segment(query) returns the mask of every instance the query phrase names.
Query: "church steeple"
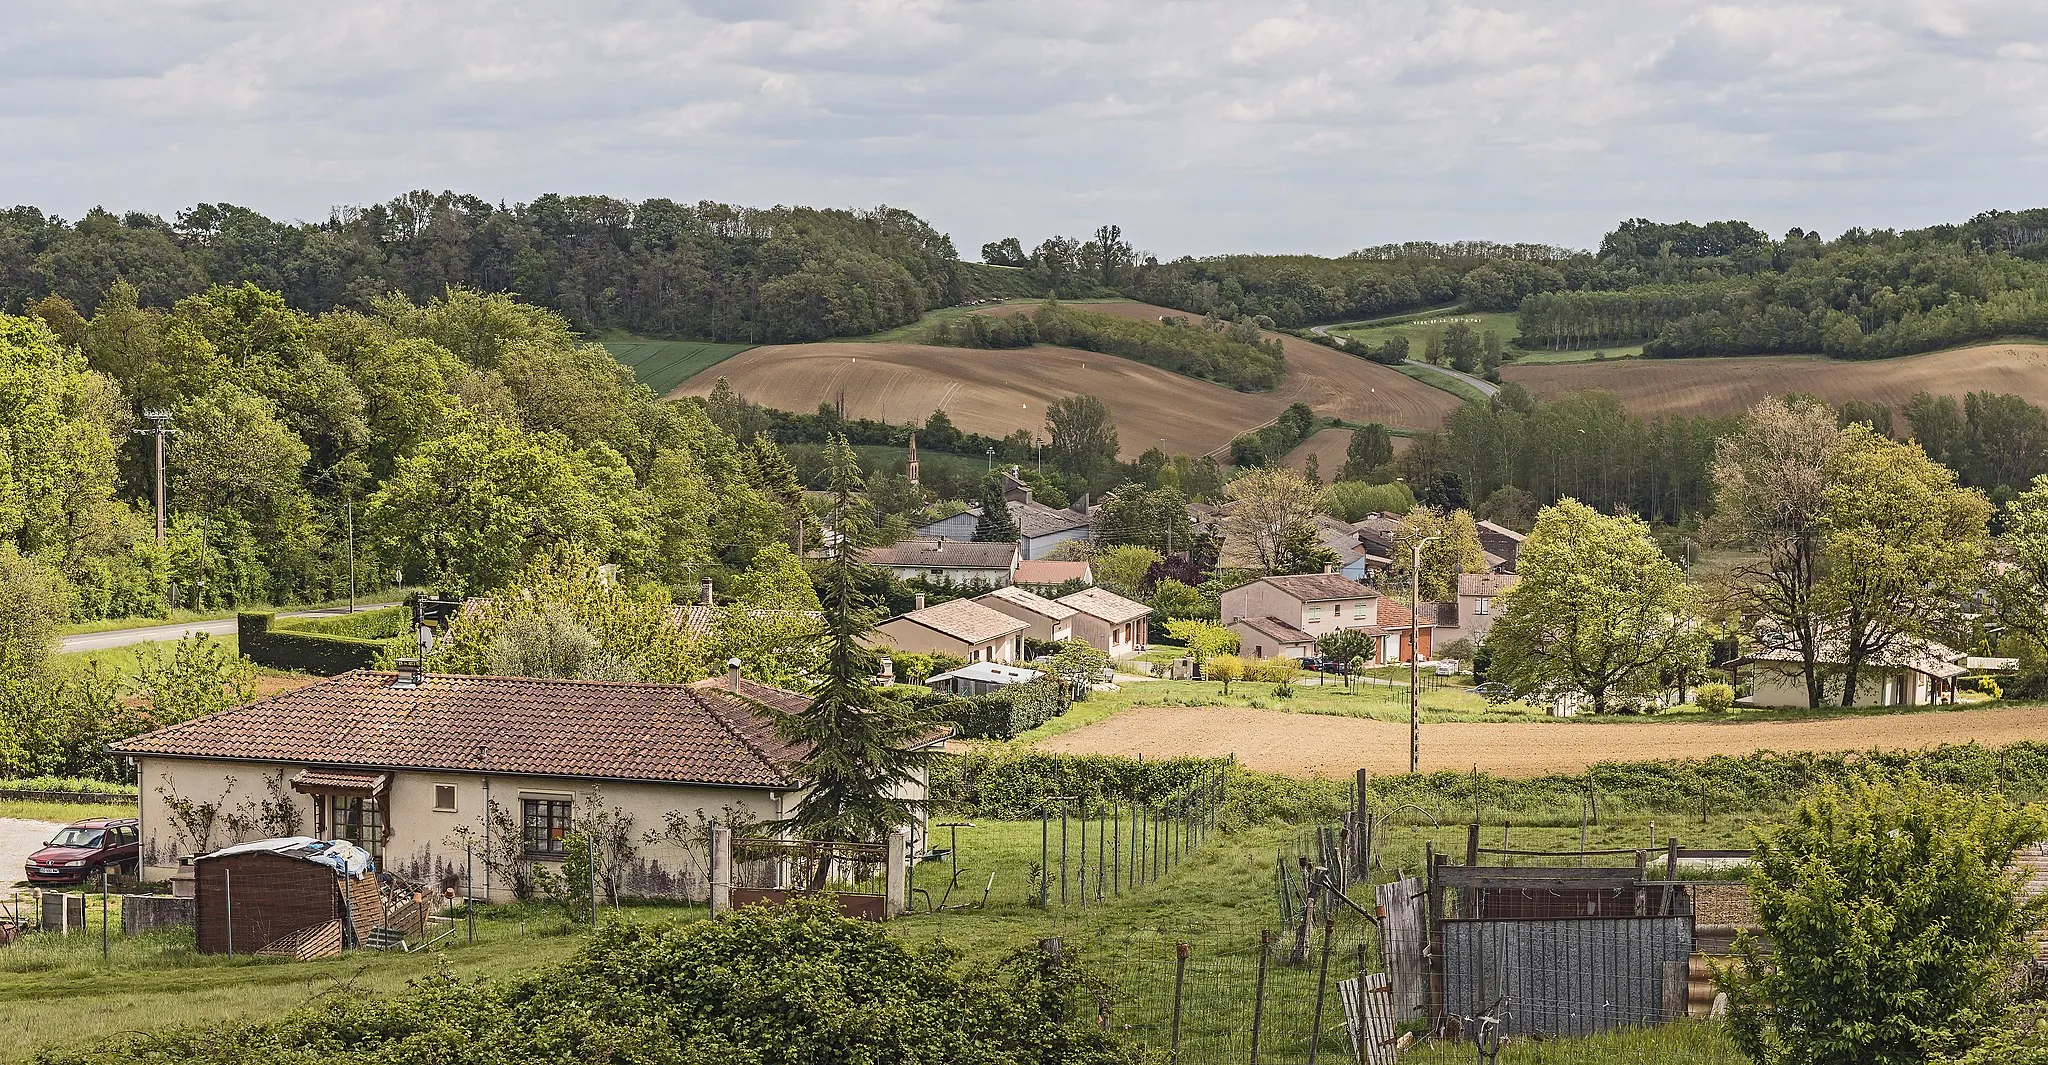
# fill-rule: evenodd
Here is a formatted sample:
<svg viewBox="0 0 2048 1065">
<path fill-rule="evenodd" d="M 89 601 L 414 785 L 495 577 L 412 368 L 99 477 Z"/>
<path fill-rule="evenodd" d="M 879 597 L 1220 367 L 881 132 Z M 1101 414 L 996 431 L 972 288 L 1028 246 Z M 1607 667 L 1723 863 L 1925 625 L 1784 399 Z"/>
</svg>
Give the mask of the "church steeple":
<svg viewBox="0 0 2048 1065">
<path fill-rule="evenodd" d="M 916 441 L 916 432 L 912 431 L 909 438 L 909 446 L 907 464 L 907 478 L 912 485 L 919 485 L 919 464 Z"/>
</svg>

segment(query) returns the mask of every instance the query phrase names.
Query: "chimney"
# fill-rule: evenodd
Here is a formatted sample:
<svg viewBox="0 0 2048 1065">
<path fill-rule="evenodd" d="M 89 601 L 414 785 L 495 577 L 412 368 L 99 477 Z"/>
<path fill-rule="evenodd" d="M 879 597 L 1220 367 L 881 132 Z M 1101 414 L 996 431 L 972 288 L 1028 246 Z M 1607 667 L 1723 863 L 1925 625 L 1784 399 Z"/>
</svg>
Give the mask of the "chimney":
<svg viewBox="0 0 2048 1065">
<path fill-rule="evenodd" d="M 700 604 L 706 608 L 714 606 L 713 582 L 711 578 L 707 576 L 700 579 Z"/>
<path fill-rule="evenodd" d="M 924 610 L 926 607 L 926 594 L 921 592 L 915 595 L 914 604 L 914 610 Z"/>
<path fill-rule="evenodd" d="M 1029 507 L 1033 502 L 1033 489 L 1028 485 L 1021 485 L 1023 494 L 1023 504 Z"/>
<path fill-rule="evenodd" d="M 401 658 L 396 661 L 395 666 L 397 675 L 392 686 L 396 688 L 415 688 L 424 684 L 423 660 L 418 658 Z"/>
<path fill-rule="evenodd" d="M 1322 572 L 1325 574 L 1332 574 L 1334 571 L 1334 564 L 1329 563 L 1325 563 L 1322 568 Z"/>
<path fill-rule="evenodd" d="M 727 665 L 727 678 L 729 691 L 736 694 L 740 691 L 742 661 L 736 657 L 728 660 Z"/>
</svg>

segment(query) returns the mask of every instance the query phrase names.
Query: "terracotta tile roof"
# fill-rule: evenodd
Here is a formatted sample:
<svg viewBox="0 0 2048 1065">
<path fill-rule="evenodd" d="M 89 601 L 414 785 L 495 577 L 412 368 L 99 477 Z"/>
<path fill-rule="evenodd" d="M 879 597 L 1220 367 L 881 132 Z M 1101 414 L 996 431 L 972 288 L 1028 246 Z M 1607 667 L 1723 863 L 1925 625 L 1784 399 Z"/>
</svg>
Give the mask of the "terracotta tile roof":
<svg viewBox="0 0 2048 1065">
<path fill-rule="evenodd" d="M 491 772 L 508 774 L 781 788 L 793 783 L 784 767 L 801 753 L 776 737 L 771 718 L 755 701 L 785 713 L 809 705 L 804 697 L 744 682 L 741 698 L 714 687 L 432 674 L 418 687 L 397 687 L 393 672 L 358 671 L 116 743 L 116 754 L 251 761 L 317 763 L 325 766 Z"/>
<path fill-rule="evenodd" d="M 1120 624 L 1151 614 L 1150 607 L 1121 596 L 1102 588 L 1096 587 L 1081 590 L 1060 598 L 1057 602 L 1100 619 L 1110 624 Z"/>
<path fill-rule="evenodd" d="M 1514 585 L 1519 579 L 1517 575 L 1508 573 L 1468 574 L 1459 574 L 1457 588 L 1459 596 L 1469 596 L 1488 597 L 1498 595 Z"/>
<path fill-rule="evenodd" d="M 865 549 L 862 553 L 862 561 L 870 565 L 930 569 L 958 568 L 969 569 L 1009 569 L 1015 560 L 1018 547 L 1015 543 L 993 543 L 912 539 L 885 546 Z"/>
<path fill-rule="evenodd" d="M 1380 633 L 1407 630 L 1413 616 L 1405 603 L 1383 597 L 1378 605 L 1377 625 L 1369 631 Z M 1427 628 L 1434 627 L 1438 604 L 1420 603 L 1420 617 L 1419 627 Z"/>
<path fill-rule="evenodd" d="M 1054 621 L 1070 618 L 1078 612 L 1075 608 L 1013 586 L 999 589 L 978 597 L 978 601 L 998 600 Z"/>
<path fill-rule="evenodd" d="M 1237 623 L 1252 628 L 1285 644 L 1314 643 L 1316 638 L 1280 618 L 1269 616 L 1239 618 Z"/>
<path fill-rule="evenodd" d="M 1059 585 L 1071 580 L 1089 581 L 1092 577 L 1088 562 L 1079 561 L 1061 561 L 1041 559 L 1020 561 L 1013 577 L 1014 582 L 1022 584 Z"/>
<path fill-rule="evenodd" d="M 916 624 L 970 644 L 984 643 L 1027 630 L 1029 624 L 970 599 L 958 599 L 915 610 L 883 623 L 906 622 Z"/>
<path fill-rule="evenodd" d="M 1311 602 L 1348 599 L 1369 598 L 1378 594 L 1375 590 L 1349 578 L 1333 573 L 1269 576 L 1260 579 L 1300 602 Z"/>
</svg>

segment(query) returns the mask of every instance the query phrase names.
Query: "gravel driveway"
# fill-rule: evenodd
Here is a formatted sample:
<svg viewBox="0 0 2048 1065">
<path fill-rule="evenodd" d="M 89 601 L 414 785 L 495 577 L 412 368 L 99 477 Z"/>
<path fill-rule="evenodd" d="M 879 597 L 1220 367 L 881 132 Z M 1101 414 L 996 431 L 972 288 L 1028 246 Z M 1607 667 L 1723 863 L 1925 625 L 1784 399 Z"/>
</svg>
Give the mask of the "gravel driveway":
<svg viewBox="0 0 2048 1065">
<path fill-rule="evenodd" d="M 0 884 L 12 884 L 25 878 L 25 866 L 28 855 L 39 848 L 64 826 L 60 824 L 13 818 L 0 818 Z"/>
</svg>

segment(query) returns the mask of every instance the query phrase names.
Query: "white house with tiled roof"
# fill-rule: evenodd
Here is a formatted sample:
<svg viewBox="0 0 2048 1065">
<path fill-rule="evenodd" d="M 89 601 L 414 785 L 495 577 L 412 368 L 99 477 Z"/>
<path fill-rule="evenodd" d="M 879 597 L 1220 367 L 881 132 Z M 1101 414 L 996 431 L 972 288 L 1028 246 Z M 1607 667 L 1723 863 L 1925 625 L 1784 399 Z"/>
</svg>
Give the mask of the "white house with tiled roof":
<svg viewBox="0 0 2048 1065">
<path fill-rule="evenodd" d="M 140 790 L 141 866 L 146 879 L 164 879 L 178 872 L 181 857 L 255 839 L 306 835 L 351 841 L 371 852 L 379 866 L 429 888 L 457 885 L 465 864 L 464 835 L 483 848 L 488 818 L 491 852 L 504 860 L 546 868 L 565 856 L 568 833 L 598 804 L 629 822 L 634 837 L 702 819 L 772 821 L 789 813 L 803 793 L 792 769 L 804 753 L 777 734 L 776 718 L 809 706 L 803 696 L 731 676 L 688 685 L 357 671 L 115 743 L 112 751 L 133 761 Z M 704 856 L 642 849 L 620 876 L 627 893 L 706 898 Z M 512 898 L 515 886 L 500 872 L 488 887 L 493 898 Z M 938 730 L 918 743 L 941 748 L 951 732 Z M 904 798 L 922 799 L 925 784 L 907 786 Z"/>
<path fill-rule="evenodd" d="M 1149 642 L 1149 606 L 1121 596 L 1100 587 L 1090 587 L 1062 597 L 1056 603 L 1076 611 L 1070 622 L 1073 637 L 1115 657 L 1135 654 L 1145 649 Z"/>
</svg>

